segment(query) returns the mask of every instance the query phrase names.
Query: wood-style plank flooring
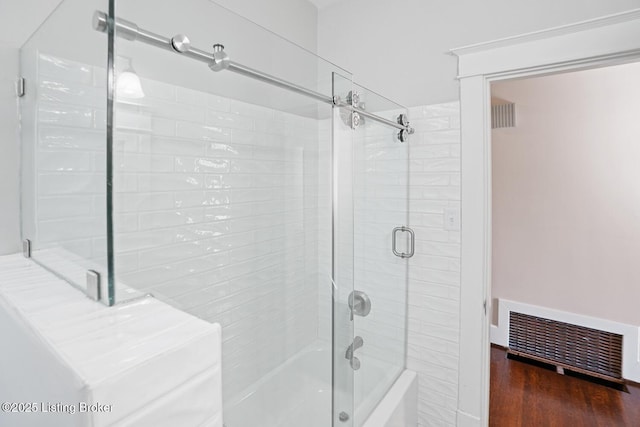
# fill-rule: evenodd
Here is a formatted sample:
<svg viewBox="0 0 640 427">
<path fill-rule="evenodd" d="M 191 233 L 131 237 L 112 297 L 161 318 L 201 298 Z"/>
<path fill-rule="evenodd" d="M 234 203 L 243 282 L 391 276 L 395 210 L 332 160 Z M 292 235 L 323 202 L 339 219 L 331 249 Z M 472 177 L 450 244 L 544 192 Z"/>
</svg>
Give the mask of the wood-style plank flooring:
<svg viewBox="0 0 640 427">
<path fill-rule="evenodd" d="M 490 421 L 490 426 L 497 427 L 616 427 L 621 426 L 640 427 L 640 388 L 628 385 L 628 393 L 582 379 L 558 374 L 553 370 L 506 358 L 505 350 L 492 347 L 491 352 Z"/>
</svg>

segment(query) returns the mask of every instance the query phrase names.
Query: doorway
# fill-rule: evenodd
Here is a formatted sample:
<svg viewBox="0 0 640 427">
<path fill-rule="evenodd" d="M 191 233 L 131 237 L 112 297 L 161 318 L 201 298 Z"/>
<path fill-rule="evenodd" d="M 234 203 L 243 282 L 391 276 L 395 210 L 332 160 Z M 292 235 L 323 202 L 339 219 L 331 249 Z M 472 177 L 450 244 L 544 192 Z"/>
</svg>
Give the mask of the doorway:
<svg viewBox="0 0 640 427">
<path fill-rule="evenodd" d="M 640 61 L 640 9 L 628 12 L 506 39 L 454 49 L 450 52 L 458 57 L 461 101 L 461 184 L 462 189 L 461 266 L 460 341 L 458 425 L 471 426 L 487 426 L 489 417 L 489 393 L 491 274 L 491 204 L 490 119 L 489 115 L 490 97 L 490 83 L 494 81 L 571 71 Z"/>
<path fill-rule="evenodd" d="M 640 298 L 640 273 L 635 262 L 640 256 L 640 171 L 637 166 L 640 155 L 640 122 L 636 119 L 640 106 L 640 62 L 585 70 L 492 82 L 490 87 L 492 108 L 491 163 L 491 357 L 490 426 L 508 426 L 520 418 L 520 425 L 633 425 L 631 420 L 639 420 L 640 388 L 632 386 L 622 392 L 625 380 L 640 381 L 632 367 L 638 358 L 637 351 L 621 352 L 626 326 L 640 326 L 640 314 L 634 306 Z M 598 399 L 584 398 L 597 394 Z"/>
</svg>

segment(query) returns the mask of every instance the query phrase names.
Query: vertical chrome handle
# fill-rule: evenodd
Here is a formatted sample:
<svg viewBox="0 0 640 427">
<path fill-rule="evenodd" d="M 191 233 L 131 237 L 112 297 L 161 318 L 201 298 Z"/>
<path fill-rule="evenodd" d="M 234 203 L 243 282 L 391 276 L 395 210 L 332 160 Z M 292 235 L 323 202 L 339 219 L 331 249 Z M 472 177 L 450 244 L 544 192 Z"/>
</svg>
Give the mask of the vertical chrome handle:
<svg viewBox="0 0 640 427">
<path fill-rule="evenodd" d="M 395 255 L 401 258 L 409 258 L 413 256 L 415 252 L 415 234 L 413 230 L 409 227 L 401 226 L 402 227 L 397 227 L 393 229 L 392 236 L 392 250 Z M 410 248 L 408 253 L 400 252 L 397 249 L 397 232 L 408 232 L 410 239 Z"/>
</svg>

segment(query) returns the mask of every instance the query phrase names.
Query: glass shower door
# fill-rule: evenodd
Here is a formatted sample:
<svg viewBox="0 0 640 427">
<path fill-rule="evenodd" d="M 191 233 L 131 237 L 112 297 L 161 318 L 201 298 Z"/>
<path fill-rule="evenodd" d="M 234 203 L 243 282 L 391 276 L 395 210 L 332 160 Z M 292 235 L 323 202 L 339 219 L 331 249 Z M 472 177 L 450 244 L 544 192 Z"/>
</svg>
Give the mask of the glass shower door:
<svg viewBox="0 0 640 427">
<path fill-rule="evenodd" d="M 400 130 L 393 126 L 401 117 L 406 119 L 406 109 L 336 74 L 333 79 L 335 104 L 333 119 L 333 170 L 334 235 L 333 269 L 334 277 L 333 342 L 334 426 L 362 426 L 405 367 L 406 347 L 407 259 L 412 251 L 412 233 L 408 227 L 408 142 L 404 133 L 400 139 Z"/>
<path fill-rule="evenodd" d="M 333 309 L 332 314 L 332 339 L 333 361 L 332 366 L 333 420 L 332 425 L 336 427 L 352 427 L 354 419 L 354 372 L 351 366 L 352 358 L 348 357 L 348 350 L 352 345 L 354 338 L 354 325 L 349 306 L 348 300 L 354 289 L 354 241 L 353 237 L 354 221 L 353 182 L 353 149 L 352 112 L 348 105 L 339 105 L 347 102 L 353 90 L 352 80 L 333 72 L 333 96 L 336 103 L 333 109 L 332 126 L 332 200 L 333 207 L 332 224 L 333 235 L 332 272 L 333 287 L 332 292 Z"/>
<path fill-rule="evenodd" d="M 361 426 L 404 369 L 406 356 L 406 318 L 408 274 L 408 258 L 412 250 L 412 232 L 408 228 L 408 159 L 409 141 L 401 142 L 398 129 L 366 117 L 368 112 L 397 123 L 403 113 L 406 119 L 407 109 L 363 87 L 354 85 L 352 102 L 365 113 L 360 113 L 359 124 L 353 131 L 353 159 L 354 247 L 353 270 L 354 292 L 349 302 L 353 312 L 354 346 L 352 366 L 354 375 L 354 426 Z"/>
</svg>

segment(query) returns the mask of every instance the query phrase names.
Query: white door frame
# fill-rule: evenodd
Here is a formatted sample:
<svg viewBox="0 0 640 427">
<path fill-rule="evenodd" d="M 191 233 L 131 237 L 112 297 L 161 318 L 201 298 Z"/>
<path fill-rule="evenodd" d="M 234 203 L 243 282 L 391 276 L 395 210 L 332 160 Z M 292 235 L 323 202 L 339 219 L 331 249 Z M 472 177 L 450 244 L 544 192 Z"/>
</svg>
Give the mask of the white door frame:
<svg viewBox="0 0 640 427">
<path fill-rule="evenodd" d="M 640 61 L 640 8 L 631 11 L 565 26 L 481 44 L 454 49 L 450 52 L 458 57 L 458 70 L 460 82 L 461 117 L 461 263 L 460 346 L 457 427 L 487 426 L 489 414 L 489 390 L 491 287 L 491 167 L 490 82 L 499 80 L 577 70 Z"/>
</svg>

